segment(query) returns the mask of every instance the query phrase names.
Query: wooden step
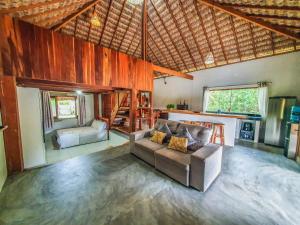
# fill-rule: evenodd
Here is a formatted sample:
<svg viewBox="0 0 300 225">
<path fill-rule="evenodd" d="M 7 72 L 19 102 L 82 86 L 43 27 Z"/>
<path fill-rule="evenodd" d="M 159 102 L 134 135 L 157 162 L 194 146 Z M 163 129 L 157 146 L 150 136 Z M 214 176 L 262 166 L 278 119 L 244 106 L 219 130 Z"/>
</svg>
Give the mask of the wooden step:
<svg viewBox="0 0 300 225">
<path fill-rule="evenodd" d="M 129 116 L 123 115 L 118 115 L 117 113 L 116 118 L 118 118 L 129 119 Z"/>
</svg>

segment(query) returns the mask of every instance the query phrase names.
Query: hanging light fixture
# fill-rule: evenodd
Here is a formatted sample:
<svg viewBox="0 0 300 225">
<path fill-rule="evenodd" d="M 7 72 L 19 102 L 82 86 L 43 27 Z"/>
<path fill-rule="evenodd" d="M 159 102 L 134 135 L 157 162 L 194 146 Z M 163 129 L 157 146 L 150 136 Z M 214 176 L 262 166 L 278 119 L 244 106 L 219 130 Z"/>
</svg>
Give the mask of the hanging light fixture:
<svg viewBox="0 0 300 225">
<path fill-rule="evenodd" d="M 129 3 L 133 5 L 138 5 L 142 3 L 144 1 L 142 0 L 127 0 L 128 2 Z"/>
<path fill-rule="evenodd" d="M 214 63 L 214 58 L 212 52 L 209 52 L 206 57 L 205 60 L 205 64 L 210 64 Z"/>
<path fill-rule="evenodd" d="M 100 27 L 101 23 L 99 16 L 97 15 L 98 14 L 94 12 L 92 15 L 92 18 L 91 16 L 90 22 L 93 26 Z"/>
</svg>

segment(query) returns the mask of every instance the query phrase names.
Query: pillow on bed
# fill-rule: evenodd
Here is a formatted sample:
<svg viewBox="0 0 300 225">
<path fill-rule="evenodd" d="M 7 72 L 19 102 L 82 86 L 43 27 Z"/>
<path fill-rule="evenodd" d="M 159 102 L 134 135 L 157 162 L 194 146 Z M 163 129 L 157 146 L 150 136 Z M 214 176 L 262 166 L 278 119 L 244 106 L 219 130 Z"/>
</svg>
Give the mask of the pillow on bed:
<svg viewBox="0 0 300 225">
<path fill-rule="evenodd" d="M 94 120 L 91 126 L 92 127 L 98 130 L 99 131 L 103 131 L 106 127 L 106 123 L 102 121 L 98 120 Z"/>
</svg>

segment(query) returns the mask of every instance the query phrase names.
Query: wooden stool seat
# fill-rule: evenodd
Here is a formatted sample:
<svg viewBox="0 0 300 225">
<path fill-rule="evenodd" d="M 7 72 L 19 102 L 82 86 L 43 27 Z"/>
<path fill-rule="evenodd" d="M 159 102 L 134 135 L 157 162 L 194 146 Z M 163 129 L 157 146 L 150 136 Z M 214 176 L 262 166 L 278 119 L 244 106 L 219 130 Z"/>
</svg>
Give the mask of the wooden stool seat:
<svg viewBox="0 0 300 225">
<path fill-rule="evenodd" d="M 213 126 L 213 132 L 211 140 L 212 143 L 216 144 L 217 137 L 220 141 L 220 143 L 223 147 L 225 141 L 224 140 L 225 136 L 224 138 L 224 124 L 220 123 L 214 123 Z"/>
</svg>

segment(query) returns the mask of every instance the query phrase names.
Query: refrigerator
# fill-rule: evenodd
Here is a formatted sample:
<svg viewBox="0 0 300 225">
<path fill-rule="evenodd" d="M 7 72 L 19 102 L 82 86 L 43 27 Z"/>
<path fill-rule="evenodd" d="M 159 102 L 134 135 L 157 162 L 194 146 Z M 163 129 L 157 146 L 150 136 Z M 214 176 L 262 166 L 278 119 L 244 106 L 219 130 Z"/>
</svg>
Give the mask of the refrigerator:
<svg viewBox="0 0 300 225">
<path fill-rule="evenodd" d="M 266 120 L 266 125 L 264 143 L 267 144 L 280 147 L 284 147 L 285 145 L 285 137 L 287 132 L 289 128 L 289 124 L 291 113 L 291 108 L 295 105 L 297 100 L 296 97 L 290 96 L 279 96 L 275 97 L 270 97 L 269 100 L 268 108 L 268 112 Z"/>
</svg>

